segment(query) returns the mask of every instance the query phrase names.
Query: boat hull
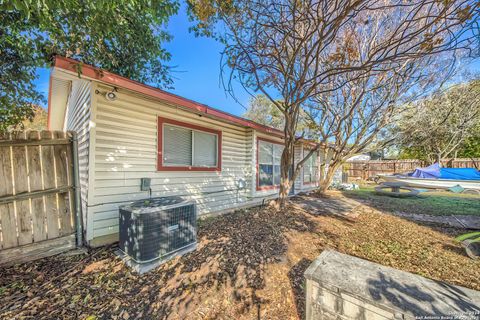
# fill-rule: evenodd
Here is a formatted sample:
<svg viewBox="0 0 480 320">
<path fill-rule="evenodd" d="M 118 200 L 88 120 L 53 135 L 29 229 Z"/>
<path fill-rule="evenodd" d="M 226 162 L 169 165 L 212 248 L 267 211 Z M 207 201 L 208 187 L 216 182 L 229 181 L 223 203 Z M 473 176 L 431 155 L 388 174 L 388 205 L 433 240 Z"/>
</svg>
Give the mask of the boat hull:
<svg viewBox="0 0 480 320">
<path fill-rule="evenodd" d="M 405 184 L 410 187 L 432 189 L 447 189 L 459 185 L 465 189 L 469 189 L 480 190 L 480 180 L 458 180 L 436 179 L 416 178 L 399 176 L 389 175 L 380 175 L 381 179 L 388 182 L 401 182 Z"/>
</svg>

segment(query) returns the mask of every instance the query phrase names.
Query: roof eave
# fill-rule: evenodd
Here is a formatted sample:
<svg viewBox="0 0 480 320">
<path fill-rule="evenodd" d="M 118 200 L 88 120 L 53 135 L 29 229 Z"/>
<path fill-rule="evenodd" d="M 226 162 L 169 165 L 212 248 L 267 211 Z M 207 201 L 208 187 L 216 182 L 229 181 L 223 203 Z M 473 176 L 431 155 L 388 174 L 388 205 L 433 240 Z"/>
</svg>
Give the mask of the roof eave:
<svg viewBox="0 0 480 320">
<path fill-rule="evenodd" d="M 90 65 L 84 64 L 76 60 L 57 55 L 54 59 L 54 67 L 65 70 L 69 72 L 76 73 L 80 72 L 82 76 L 96 80 L 116 87 L 120 87 L 126 89 L 176 105 L 183 107 L 196 113 L 203 114 L 242 126 L 252 128 L 261 132 L 272 134 L 279 137 L 283 137 L 283 132 L 277 129 L 266 126 L 228 113 L 182 97 L 151 86 L 146 85 L 141 83 Z"/>
</svg>

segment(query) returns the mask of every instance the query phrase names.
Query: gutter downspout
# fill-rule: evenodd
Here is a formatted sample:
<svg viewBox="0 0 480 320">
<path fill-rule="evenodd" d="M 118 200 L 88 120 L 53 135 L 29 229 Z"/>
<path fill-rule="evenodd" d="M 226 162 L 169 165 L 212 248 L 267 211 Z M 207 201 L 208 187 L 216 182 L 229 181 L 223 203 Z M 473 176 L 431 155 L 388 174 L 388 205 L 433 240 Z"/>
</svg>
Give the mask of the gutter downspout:
<svg viewBox="0 0 480 320">
<path fill-rule="evenodd" d="M 72 150 L 73 175 L 74 189 L 74 204 L 76 221 L 75 226 L 76 224 L 76 237 L 77 247 L 83 246 L 83 224 L 81 202 L 81 194 L 79 174 L 79 170 L 78 165 L 79 165 L 78 156 L 78 138 L 76 132 L 71 132 Z"/>
</svg>

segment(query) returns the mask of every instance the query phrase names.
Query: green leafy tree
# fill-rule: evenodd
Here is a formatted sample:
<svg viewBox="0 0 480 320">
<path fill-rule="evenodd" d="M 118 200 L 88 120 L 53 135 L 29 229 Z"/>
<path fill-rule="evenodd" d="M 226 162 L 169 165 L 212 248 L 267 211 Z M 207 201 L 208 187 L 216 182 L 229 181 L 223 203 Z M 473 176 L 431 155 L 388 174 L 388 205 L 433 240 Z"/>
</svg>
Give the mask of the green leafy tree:
<svg viewBox="0 0 480 320">
<path fill-rule="evenodd" d="M 34 115 L 32 119 L 25 119 L 22 123 L 24 130 L 34 130 L 38 131 L 47 130 L 48 113 L 45 109 L 37 105 L 38 106 L 33 106 L 32 108 Z"/>
<path fill-rule="evenodd" d="M 465 141 L 460 148 L 460 149 L 457 153 L 457 157 L 462 158 L 480 158 L 480 123 L 472 132 L 470 137 L 465 140 Z"/>
<path fill-rule="evenodd" d="M 416 159 L 424 161 L 429 161 L 429 160 L 425 153 L 423 149 L 419 147 L 406 147 L 401 150 L 399 154 L 399 159 Z"/>
<path fill-rule="evenodd" d="M 438 162 L 444 158 L 458 156 L 462 145 L 467 146 L 469 141 L 473 139 L 472 152 L 475 147 L 475 130 L 480 124 L 480 81 L 476 80 L 451 87 L 445 92 L 439 91 L 427 98 L 406 106 L 392 131 L 402 151 L 401 158 L 415 158 L 433 163 Z"/>
<path fill-rule="evenodd" d="M 246 118 L 261 124 L 275 128 L 279 130 L 283 130 L 285 121 L 282 112 L 264 95 L 260 94 L 250 99 L 247 111 L 242 116 Z M 297 127 L 297 136 L 307 138 L 313 138 L 313 133 L 311 129 L 307 113 L 302 110 L 300 112 L 299 123 Z"/>
<path fill-rule="evenodd" d="M 243 117 L 264 125 L 268 126 L 273 127 L 280 130 L 283 128 L 284 119 L 281 113 L 269 99 L 264 95 L 258 95 L 250 99 L 249 104 L 247 111 L 243 115 Z"/>
<path fill-rule="evenodd" d="M 163 47 L 163 43 L 170 40 L 171 36 L 163 30 L 170 16 L 178 11 L 178 2 L 174 0 L 149 1 L 145 0 L 128 1 L 88 0 L 82 1 L 66 0 L 62 1 L 52 0 L 35 1 L 31 0 L 15 1 L 0 1 L 0 76 L 2 80 L 0 86 L 0 130 L 4 130 L 14 125 L 18 125 L 26 118 L 32 118 L 35 114 L 30 106 L 46 102 L 33 83 L 36 78 L 35 68 L 48 66 L 54 55 L 62 55 L 115 72 L 123 76 L 160 87 L 171 87 L 172 81 L 167 64 L 171 56 Z M 81 73 L 81 63 L 78 69 Z"/>
</svg>

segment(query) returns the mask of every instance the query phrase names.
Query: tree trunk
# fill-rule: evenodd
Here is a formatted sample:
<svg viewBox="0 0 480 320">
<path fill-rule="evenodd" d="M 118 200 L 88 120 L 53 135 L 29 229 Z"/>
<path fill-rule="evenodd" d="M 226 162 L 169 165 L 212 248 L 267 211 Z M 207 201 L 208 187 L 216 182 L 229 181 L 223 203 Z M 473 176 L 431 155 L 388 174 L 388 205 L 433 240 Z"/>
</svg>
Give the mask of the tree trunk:
<svg viewBox="0 0 480 320">
<path fill-rule="evenodd" d="M 295 141 L 294 129 L 294 125 L 291 118 L 287 116 L 285 119 L 285 124 L 284 149 L 282 153 L 281 160 L 280 170 L 281 174 L 281 178 L 279 194 L 278 202 L 280 209 L 285 208 L 291 186 L 291 180 L 290 182 L 289 172 L 292 165 L 293 153 Z"/>
<path fill-rule="evenodd" d="M 318 191 L 323 194 L 327 191 L 332 182 L 335 173 L 340 166 L 340 164 L 332 164 L 328 166 L 328 168 L 326 174 L 321 175 L 321 178 L 320 178 Z"/>
<path fill-rule="evenodd" d="M 281 179 L 279 194 L 279 199 L 278 201 L 280 208 L 285 208 L 286 202 L 287 201 L 291 186 L 291 183 L 289 175 L 290 168 L 292 165 L 292 155 L 293 155 L 292 151 L 294 142 L 290 141 L 286 141 L 284 150 L 282 154 L 280 167 Z"/>
</svg>

